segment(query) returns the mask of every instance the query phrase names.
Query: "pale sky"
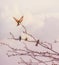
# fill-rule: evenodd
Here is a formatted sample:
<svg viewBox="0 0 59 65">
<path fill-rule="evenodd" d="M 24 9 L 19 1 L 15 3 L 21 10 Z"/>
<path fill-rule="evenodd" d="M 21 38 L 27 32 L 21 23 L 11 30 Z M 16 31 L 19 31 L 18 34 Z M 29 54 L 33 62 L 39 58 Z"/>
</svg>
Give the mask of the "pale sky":
<svg viewBox="0 0 59 65">
<path fill-rule="evenodd" d="M 16 23 L 13 19 L 12 17 L 15 16 L 13 17 L 19 18 L 23 15 L 24 15 L 24 19 L 22 23 L 27 29 L 27 30 L 37 38 L 41 40 L 47 41 L 45 40 L 50 41 L 52 41 L 56 39 L 59 39 L 59 0 L 0 0 L 0 40 L 2 40 L 6 39 L 10 36 L 9 33 L 9 32 L 13 32 L 17 37 L 19 33 L 19 36 L 21 34 L 20 31 L 22 30 L 20 25 L 18 28 L 16 25 Z M 10 64 L 7 63 L 8 57 L 6 61 L 2 59 L 6 58 L 5 57 L 4 55 L 4 58 L 2 54 L 0 57 L 2 58 L 0 60 L 4 62 L 0 62 L 0 65 L 14 65 L 12 64 L 14 63 Z M 7 62 L 6 63 L 6 64 L 3 63 Z"/>
</svg>

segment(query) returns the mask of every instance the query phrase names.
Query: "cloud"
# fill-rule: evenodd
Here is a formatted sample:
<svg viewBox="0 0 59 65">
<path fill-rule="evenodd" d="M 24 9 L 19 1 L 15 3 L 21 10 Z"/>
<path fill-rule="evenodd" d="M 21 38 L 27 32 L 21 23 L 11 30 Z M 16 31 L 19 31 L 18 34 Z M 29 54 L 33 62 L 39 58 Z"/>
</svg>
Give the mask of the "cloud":
<svg viewBox="0 0 59 65">
<path fill-rule="evenodd" d="M 39 34 L 40 31 L 40 36 L 39 37 L 44 40 L 54 41 L 59 35 L 59 19 L 54 17 L 49 17 L 45 19 L 45 24 L 43 28 L 42 27 L 41 31 L 39 30 L 37 34 Z"/>
<path fill-rule="evenodd" d="M 59 2 L 58 4 L 59 0 L 55 1 L 56 0 L 48 0 L 50 1 L 44 0 L 34 0 L 36 1 L 32 0 L 21 0 L 23 1 L 17 0 L 18 1 L 15 0 L 11 1 L 13 0 L 8 1 L 8 0 L 3 1 L 5 0 L 1 1 L 0 2 L 0 15 L 1 13 L 0 18 L 0 22 L 1 20 L 0 25 L 0 33 L 2 38 L 2 32 L 4 34 L 3 37 L 6 33 L 7 35 L 7 32 L 13 31 L 14 33 L 17 28 L 16 27 L 16 23 L 13 19 L 12 17 L 15 16 L 16 18 L 20 18 L 23 14 L 24 16 L 24 21 L 21 23 L 23 24 L 28 28 L 26 29 L 33 31 L 34 30 L 35 32 L 36 29 L 40 29 L 39 30 L 43 28 L 44 28 L 45 23 L 44 19 L 45 21 L 45 16 L 47 18 L 52 17 L 59 18 L 59 13 L 58 15 L 59 11 Z"/>
</svg>

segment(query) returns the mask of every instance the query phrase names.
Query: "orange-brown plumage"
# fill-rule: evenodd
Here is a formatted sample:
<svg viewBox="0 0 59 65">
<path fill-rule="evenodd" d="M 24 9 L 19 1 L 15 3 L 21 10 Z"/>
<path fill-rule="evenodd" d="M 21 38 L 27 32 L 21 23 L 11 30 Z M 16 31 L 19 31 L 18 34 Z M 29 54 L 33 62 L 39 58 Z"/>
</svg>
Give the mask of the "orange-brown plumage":
<svg viewBox="0 0 59 65">
<path fill-rule="evenodd" d="M 17 26 L 19 26 L 19 24 L 23 21 L 23 17 L 25 16 L 21 16 L 21 18 L 19 20 L 14 17 L 12 18 L 17 22 Z"/>
</svg>

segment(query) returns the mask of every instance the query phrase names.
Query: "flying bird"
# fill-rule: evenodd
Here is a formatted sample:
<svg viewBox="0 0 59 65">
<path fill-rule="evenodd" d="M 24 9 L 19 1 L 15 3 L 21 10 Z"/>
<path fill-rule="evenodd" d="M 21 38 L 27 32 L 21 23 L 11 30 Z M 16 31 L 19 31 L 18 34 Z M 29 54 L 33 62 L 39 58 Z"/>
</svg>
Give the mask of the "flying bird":
<svg viewBox="0 0 59 65">
<path fill-rule="evenodd" d="M 21 16 L 21 18 L 19 20 L 14 17 L 13 18 L 17 23 L 17 25 L 18 27 L 23 20 L 24 16 Z"/>
</svg>

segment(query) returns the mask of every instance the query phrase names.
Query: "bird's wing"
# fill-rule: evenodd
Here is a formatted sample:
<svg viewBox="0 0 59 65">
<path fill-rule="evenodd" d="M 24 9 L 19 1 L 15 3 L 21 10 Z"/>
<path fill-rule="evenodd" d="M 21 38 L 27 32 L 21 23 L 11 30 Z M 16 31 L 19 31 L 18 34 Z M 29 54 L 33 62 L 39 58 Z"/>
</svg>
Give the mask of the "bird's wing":
<svg viewBox="0 0 59 65">
<path fill-rule="evenodd" d="M 21 22 L 23 21 L 23 16 L 18 20 Z"/>
<path fill-rule="evenodd" d="M 18 21 L 14 16 L 13 18 L 17 23 Z"/>
</svg>

